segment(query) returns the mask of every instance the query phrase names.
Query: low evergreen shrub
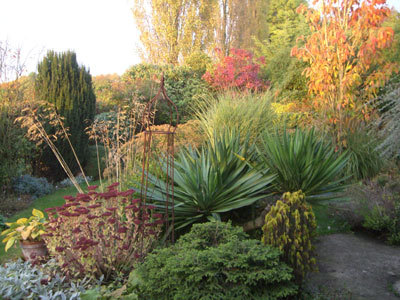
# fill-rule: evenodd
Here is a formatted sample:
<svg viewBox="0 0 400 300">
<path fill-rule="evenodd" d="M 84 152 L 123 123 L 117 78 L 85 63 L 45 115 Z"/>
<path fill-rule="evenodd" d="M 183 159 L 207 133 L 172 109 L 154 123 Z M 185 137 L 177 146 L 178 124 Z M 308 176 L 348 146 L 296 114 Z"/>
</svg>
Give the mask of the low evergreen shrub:
<svg viewBox="0 0 400 300">
<path fill-rule="evenodd" d="M 59 182 L 59 187 L 63 188 L 65 187 L 69 187 L 74 185 L 70 178 L 67 178 Z M 82 184 L 86 183 L 85 178 L 82 176 L 84 175 L 79 175 L 75 177 L 75 179 L 78 184 Z M 86 180 L 89 182 L 93 181 L 93 178 L 90 176 L 86 176 Z"/>
<path fill-rule="evenodd" d="M 39 178 L 29 175 L 24 175 L 17 178 L 13 180 L 13 189 L 15 193 L 20 194 L 27 194 L 32 196 L 38 198 L 51 193 L 53 190 L 53 186 L 48 182 L 46 178 Z"/>
<path fill-rule="evenodd" d="M 177 300 L 206 299 L 230 300 L 237 299 L 285 299 L 289 296 L 296 294 L 297 288 L 292 279 L 291 268 L 279 260 L 280 251 L 272 247 L 262 245 L 260 241 L 248 239 L 247 234 L 239 227 L 233 227 L 230 223 L 210 222 L 201 224 L 194 224 L 190 232 L 180 237 L 176 244 L 167 248 L 159 249 L 148 255 L 145 261 L 139 265 L 130 277 L 131 285 L 136 285 L 135 289 L 140 299 L 154 300 L 171 299 Z"/>
</svg>

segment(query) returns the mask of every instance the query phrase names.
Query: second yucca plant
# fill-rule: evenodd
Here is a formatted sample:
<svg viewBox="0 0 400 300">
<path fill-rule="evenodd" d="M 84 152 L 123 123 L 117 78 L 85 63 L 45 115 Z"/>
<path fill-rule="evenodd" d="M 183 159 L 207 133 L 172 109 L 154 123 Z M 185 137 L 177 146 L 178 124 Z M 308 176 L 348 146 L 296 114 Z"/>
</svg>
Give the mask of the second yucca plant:
<svg viewBox="0 0 400 300">
<path fill-rule="evenodd" d="M 312 200 L 331 199 L 337 198 L 342 190 L 346 177 L 341 176 L 342 172 L 348 161 L 348 156 L 347 152 L 340 154 L 336 153 L 332 144 L 317 136 L 314 129 L 308 130 L 302 130 L 298 129 L 293 132 L 282 131 L 284 133 L 266 134 L 262 137 L 260 147 L 258 147 L 259 161 L 258 168 L 261 172 L 266 169 L 277 176 L 272 185 L 273 192 L 282 193 L 286 191 L 293 192 L 301 190 L 305 193 L 308 201 Z"/>
</svg>

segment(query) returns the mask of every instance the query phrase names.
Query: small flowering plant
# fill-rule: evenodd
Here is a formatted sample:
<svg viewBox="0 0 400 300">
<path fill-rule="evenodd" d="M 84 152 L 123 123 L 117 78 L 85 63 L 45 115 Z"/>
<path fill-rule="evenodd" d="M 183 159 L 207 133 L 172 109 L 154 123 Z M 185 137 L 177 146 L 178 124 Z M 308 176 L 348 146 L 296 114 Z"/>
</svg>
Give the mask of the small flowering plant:
<svg viewBox="0 0 400 300">
<path fill-rule="evenodd" d="M 65 196 L 66 204 L 60 207 L 49 208 L 45 211 L 49 214 L 48 231 L 44 236 L 50 253 L 55 257 L 65 273 L 72 277 L 83 277 L 88 274 L 99 279 L 102 275 L 106 281 L 130 272 L 133 264 L 142 259 L 150 251 L 160 232 L 163 222 L 163 215 L 154 212 L 155 207 L 150 205 L 142 205 L 140 199 L 132 199 L 134 190 L 118 192 L 116 188 L 119 183 L 114 183 L 108 187 L 108 191 L 103 193 L 96 192 L 97 186 L 90 186 L 87 194 L 77 194 L 76 197 Z"/>
</svg>

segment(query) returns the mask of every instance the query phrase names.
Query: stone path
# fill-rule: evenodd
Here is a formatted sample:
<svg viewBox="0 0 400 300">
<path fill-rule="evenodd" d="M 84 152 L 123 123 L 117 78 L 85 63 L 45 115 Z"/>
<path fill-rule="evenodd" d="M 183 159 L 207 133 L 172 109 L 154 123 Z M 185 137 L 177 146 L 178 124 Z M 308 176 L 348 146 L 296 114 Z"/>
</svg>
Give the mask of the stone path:
<svg viewBox="0 0 400 300">
<path fill-rule="evenodd" d="M 316 246 L 319 272 L 311 274 L 307 280 L 307 289 L 313 291 L 313 295 L 318 289 L 322 294 L 329 295 L 327 299 L 339 299 L 392 300 L 399 300 L 394 291 L 398 285 L 400 289 L 400 247 L 389 246 L 379 241 L 363 235 L 355 234 L 331 234 L 333 235 L 322 236 L 317 239 Z"/>
</svg>

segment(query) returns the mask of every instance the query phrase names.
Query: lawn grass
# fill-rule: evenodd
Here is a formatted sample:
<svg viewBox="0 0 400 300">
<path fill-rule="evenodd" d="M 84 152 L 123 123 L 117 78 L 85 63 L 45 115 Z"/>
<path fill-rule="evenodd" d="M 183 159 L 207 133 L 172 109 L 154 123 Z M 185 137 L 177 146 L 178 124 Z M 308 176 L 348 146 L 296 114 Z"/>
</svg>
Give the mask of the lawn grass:
<svg viewBox="0 0 400 300">
<path fill-rule="evenodd" d="M 334 209 L 327 204 L 312 204 L 312 208 L 316 218 L 317 228 L 317 235 L 325 235 L 329 234 L 338 233 L 350 232 L 350 225 L 342 218 L 338 215 Z"/>
<path fill-rule="evenodd" d="M 34 200 L 32 204 L 27 208 L 23 210 L 8 218 L 5 222 L 13 222 L 21 218 L 25 217 L 29 218 L 32 213 L 33 207 L 42 211 L 47 208 L 57 206 L 63 205 L 66 201 L 62 198 L 67 195 L 76 195 L 77 191 L 75 187 L 71 186 L 72 187 L 62 188 L 57 190 L 53 193 Z M 17 258 L 21 256 L 21 251 L 19 247 L 15 246 L 9 249 L 6 254 L 4 250 L 4 244 L 0 242 L 0 264 L 1 264 L 8 260 L 12 260 Z M 95 182 L 92 184 L 96 184 Z"/>
</svg>

